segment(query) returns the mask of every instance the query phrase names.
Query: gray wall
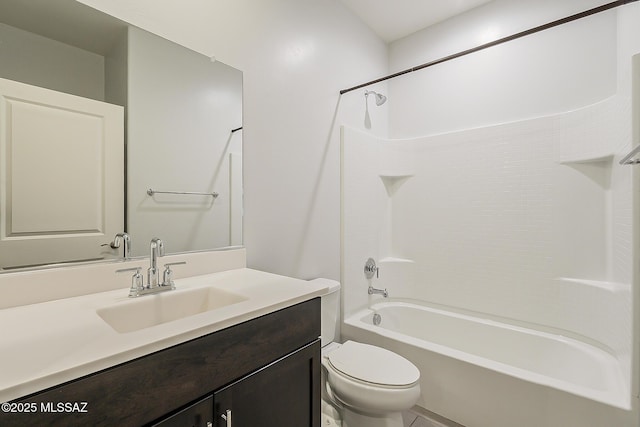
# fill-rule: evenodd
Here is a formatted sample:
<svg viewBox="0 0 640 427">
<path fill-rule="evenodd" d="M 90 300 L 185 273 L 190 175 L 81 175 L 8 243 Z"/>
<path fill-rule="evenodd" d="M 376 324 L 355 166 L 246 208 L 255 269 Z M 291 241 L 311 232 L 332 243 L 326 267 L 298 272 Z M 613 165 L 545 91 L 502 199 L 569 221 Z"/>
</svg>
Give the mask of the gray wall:
<svg viewBox="0 0 640 427">
<path fill-rule="evenodd" d="M 104 100 L 104 58 L 97 54 L 90 52 L 0 23 L 0 77 L 102 101 Z"/>
</svg>

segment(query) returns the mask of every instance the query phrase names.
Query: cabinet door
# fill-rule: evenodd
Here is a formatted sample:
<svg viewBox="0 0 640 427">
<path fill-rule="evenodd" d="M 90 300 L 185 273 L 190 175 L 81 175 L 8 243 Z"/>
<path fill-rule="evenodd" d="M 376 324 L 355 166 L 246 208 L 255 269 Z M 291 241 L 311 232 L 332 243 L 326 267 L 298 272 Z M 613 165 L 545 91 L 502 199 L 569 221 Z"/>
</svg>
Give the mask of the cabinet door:
<svg viewBox="0 0 640 427">
<path fill-rule="evenodd" d="M 320 427 L 320 343 L 317 341 L 301 349 L 236 382 L 214 394 L 214 415 L 216 427 Z"/>
<path fill-rule="evenodd" d="M 210 396 L 198 402 L 159 422 L 153 424 L 153 427 L 211 427 L 213 424 L 213 397 Z"/>
</svg>

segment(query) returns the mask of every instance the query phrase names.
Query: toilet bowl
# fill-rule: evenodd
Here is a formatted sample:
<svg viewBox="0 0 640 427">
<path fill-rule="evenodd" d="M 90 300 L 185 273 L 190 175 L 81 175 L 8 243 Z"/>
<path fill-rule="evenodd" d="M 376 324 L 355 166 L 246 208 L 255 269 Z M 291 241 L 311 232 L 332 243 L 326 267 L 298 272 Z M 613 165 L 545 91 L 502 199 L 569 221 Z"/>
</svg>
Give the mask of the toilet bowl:
<svg viewBox="0 0 640 427">
<path fill-rule="evenodd" d="M 334 342 L 339 330 L 339 306 L 340 286 L 339 282 L 326 279 L 314 279 L 314 282 L 321 281 L 327 286 L 328 292 L 321 297 L 322 385 L 322 419 L 323 426 L 360 427 L 403 427 L 401 412 L 411 408 L 415 405 L 420 396 L 420 373 L 416 366 L 402 356 L 380 347 L 351 341 L 341 344 Z"/>
<path fill-rule="evenodd" d="M 418 370 L 411 362 L 392 352 L 382 348 L 352 341 L 348 341 L 324 357 L 322 362 L 327 372 L 327 379 L 335 398 L 344 404 L 361 412 L 382 413 L 392 411 L 400 411 L 409 409 L 415 404 L 420 394 L 419 380 L 420 374 Z"/>
<path fill-rule="evenodd" d="M 341 345 L 332 344 L 323 354 L 322 363 L 326 375 L 325 389 L 327 397 L 342 409 L 342 427 L 403 427 L 401 412 L 413 407 L 420 396 L 419 371 L 411 362 L 388 350 L 378 347 L 352 341 L 348 341 Z"/>
</svg>

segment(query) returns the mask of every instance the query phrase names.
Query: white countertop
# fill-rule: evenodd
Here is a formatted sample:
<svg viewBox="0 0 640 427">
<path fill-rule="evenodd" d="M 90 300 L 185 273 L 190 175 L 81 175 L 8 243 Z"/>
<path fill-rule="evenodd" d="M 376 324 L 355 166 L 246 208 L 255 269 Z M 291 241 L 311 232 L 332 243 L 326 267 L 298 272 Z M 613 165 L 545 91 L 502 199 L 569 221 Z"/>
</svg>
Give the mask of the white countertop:
<svg viewBox="0 0 640 427">
<path fill-rule="evenodd" d="M 209 286 L 243 296 L 247 300 L 173 321 L 126 333 L 118 333 L 96 313 L 98 309 L 119 304 L 132 303 L 126 288 L 16 307 L 0 309 L 0 402 L 12 400 L 148 354 L 322 295 L 327 291 L 326 285 L 245 268 L 224 271 L 175 280 L 177 290 L 171 292 Z M 156 294 L 137 298 L 155 298 Z"/>
</svg>

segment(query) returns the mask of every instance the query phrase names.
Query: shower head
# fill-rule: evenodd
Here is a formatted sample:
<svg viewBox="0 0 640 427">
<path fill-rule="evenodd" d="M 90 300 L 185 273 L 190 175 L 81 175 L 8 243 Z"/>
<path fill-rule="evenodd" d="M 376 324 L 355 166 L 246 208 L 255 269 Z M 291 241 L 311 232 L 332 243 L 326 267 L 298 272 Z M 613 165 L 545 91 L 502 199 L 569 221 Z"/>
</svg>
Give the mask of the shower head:
<svg viewBox="0 0 640 427">
<path fill-rule="evenodd" d="M 375 102 L 377 106 L 379 106 L 385 103 L 387 99 L 387 97 L 379 93 L 372 91 L 365 91 L 365 97 L 367 98 L 369 94 L 371 94 L 375 95 Z"/>
</svg>

